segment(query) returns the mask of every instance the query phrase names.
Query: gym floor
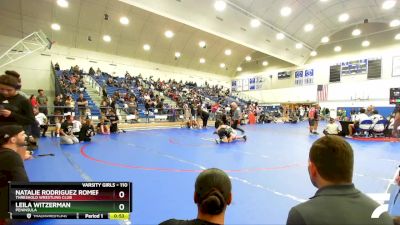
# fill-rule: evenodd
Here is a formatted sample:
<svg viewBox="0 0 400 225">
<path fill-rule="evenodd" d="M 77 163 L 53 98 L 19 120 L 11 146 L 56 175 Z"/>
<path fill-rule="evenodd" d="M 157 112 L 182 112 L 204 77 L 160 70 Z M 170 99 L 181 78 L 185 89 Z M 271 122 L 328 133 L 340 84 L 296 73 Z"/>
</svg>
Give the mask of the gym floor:
<svg viewBox="0 0 400 225">
<path fill-rule="evenodd" d="M 194 130 L 183 128 L 177 128 L 153 130 L 140 130 L 106 136 L 98 135 L 94 137 L 91 143 L 84 143 L 68 146 L 60 146 L 57 138 L 40 138 L 40 148 L 34 155 L 52 153 L 56 156 L 38 157 L 25 163 L 30 181 L 129 181 L 133 183 L 133 210 L 131 217 L 131 224 L 156 224 L 170 218 L 185 219 L 196 218 L 197 208 L 193 201 L 194 183 L 197 176 L 203 169 L 217 167 L 226 171 L 231 178 L 233 187 L 233 201 L 226 212 L 226 224 L 285 224 L 290 208 L 312 196 L 316 190 L 308 179 L 307 164 L 309 148 L 321 135 L 309 135 L 306 121 L 298 124 L 269 124 L 244 126 L 248 138 L 247 142 L 238 141 L 228 144 L 217 144 L 213 141 L 217 136 L 212 134 L 215 129 Z M 354 182 L 357 188 L 366 193 L 385 193 L 400 162 L 400 143 L 358 141 L 349 139 L 355 153 Z M 26 222 L 28 224 L 82 224 L 83 220 L 43 220 Z M 121 222 L 108 220 L 85 220 L 84 224 L 122 224 Z M 319 127 L 324 127 L 323 122 Z"/>
</svg>

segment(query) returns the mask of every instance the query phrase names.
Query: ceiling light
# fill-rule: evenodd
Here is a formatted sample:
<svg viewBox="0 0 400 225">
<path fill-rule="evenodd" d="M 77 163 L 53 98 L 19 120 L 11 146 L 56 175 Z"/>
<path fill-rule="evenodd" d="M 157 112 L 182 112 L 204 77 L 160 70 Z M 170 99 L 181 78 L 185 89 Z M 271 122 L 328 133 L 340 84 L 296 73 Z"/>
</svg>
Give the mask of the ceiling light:
<svg viewBox="0 0 400 225">
<path fill-rule="evenodd" d="M 111 41 L 111 37 L 109 35 L 105 35 L 104 34 L 103 39 L 105 42 L 110 42 Z"/>
<path fill-rule="evenodd" d="M 293 10 L 289 7 L 283 7 L 280 11 L 281 16 L 284 16 L 285 17 L 290 15 L 292 11 Z"/>
<path fill-rule="evenodd" d="M 390 23 L 390 27 L 395 27 L 400 26 L 400 20 L 396 19 L 394 21 L 393 19 Z"/>
<path fill-rule="evenodd" d="M 370 42 L 367 40 L 366 40 L 362 42 L 362 46 L 365 47 L 366 47 L 370 46 Z"/>
<path fill-rule="evenodd" d="M 145 44 L 144 46 L 143 44 L 143 48 L 145 51 L 149 51 L 151 48 L 151 46 L 149 44 Z"/>
<path fill-rule="evenodd" d="M 206 47 L 206 42 L 204 41 L 200 41 L 199 43 L 199 47 L 204 48 Z"/>
<path fill-rule="evenodd" d="M 334 49 L 335 52 L 340 52 L 342 50 L 341 46 L 336 46 Z"/>
<path fill-rule="evenodd" d="M 383 1 L 382 8 L 383 9 L 387 10 L 392 8 L 396 5 L 396 1 L 394 0 L 388 0 L 384 2 Z"/>
<path fill-rule="evenodd" d="M 345 22 L 349 20 L 349 14 L 345 13 L 341 14 L 338 18 L 338 21 L 341 22 Z"/>
<path fill-rule="evenodd" d="M 276 39 L 281 40 L 285 38 L 285 35 L 283 33 L 279 33 L 276 35 Z"/>
<path fill-rule="evenodd" d="M 312 24 L 306 24 L 304 27 L 304 31 L 307 32 L 312 31 L 314 29 L 314 25 Z"/>
<path fill-rule="evenodd" d="M 56 23 L 51 24 L 51 27 L 52 29 L 57 31 L 60 30 L 60 25 Z"/>
<path fill-rule="evenodd" d="M 230 49 L 226 49 L 225 51 L 225 55 L 229 55 L 227 56 L 231 55 L 232 51 Z"/>
<path fill-rule="evenodd" d="M 303 44 L 302 43 L 298 43 L 295 45 L 296 49 L 300 49 L 303 48 Z"/>
<path fill-rule="evenodd" d="M 242 71 L 242 67 L 237 67 L 237 71 L 240 72 Z"/>
<path fill-rule="evenodd" d="M 263 61 L 262 64 L 263 66 L 267 66 L 269 64 L 268 61 Z"/>
<path fill-rule="evenodd" d="M 327 2 L 329 0 L 320 0 L 320 2 Z"/>
<path fill-rule="evenodd" d="M 203 58 L 200 58 L 199 62 L 202 64 L 203 64 L 207 61 Z"/>
<path fill-rule="evenodd" d="M 254 27 L 255 28 L 260 26 L 261 24 L 261 22 L 257 19 L 252 19 L 250 23 L 251 27 Z"/>
<path fill-rule="evenodd" d="M 361 30 L 360 29 L 356 29 L 352 31 L 352 35 L 355 36 L 357 36 L 361 34 Z"/>
<path fill-rule="evenodd" d="M 124 25 L 128 25 L 129 23 L 129 19 L 126 17 L 121 17 L 120 19 L 120 23 Z"/>
<path fill-rule="evenodd" d="M 57 4 L 61 7 L 63 8 L 67 8 L 69 5 L 68 1 L 66 0 L 57 0 Z"/>
<path fill-rule="evenodd" d="M 329 37 L 326 36 L 322 38 L 321 41 L 322 43 L 326 43 L 330 41 Z"/>
<path fill-rule="evenodd" d="M 317 52 L 316 51 L 312 51 L 310 54 L 310 56 L 314 56 L 313 57 L 317 55 Z"/>
<path fill-rule="evenodd" d="M 216 1 L 214 4 L 214 8 L 218 11 L 222 11 L 225 10 L 226 6 L 226 3 L 224 1 L 218 0 L 220 1 Z"/>
<path fill-rule="evenodd" d="M 180 52 L 175 52 L 175 57 L 178 58 L 182 55 L 181 54 Z"/>
<path fill-rule="evenodd" d="M 247 56 L 246 55 L 245 60 L 249 62 L 249 60 L 250 62 L 252 58 L 251 57 L 251 56 Z"/>
<path fill-rule="evenodd" d="M 168 30 L 167 31 L 166 30 L 164 34 L 167 38 L 171 38 L 175 35 L 174 34 L 172 31 Z"/>
<path fill-rule="evenodd" d="M 395 36 L 395 40 L 400 40 L 400 33 Z"/>
<path fill-rule="evenodd" d="M 220 63 L 220 68 L 225 68 L 226 65 L 224 63 Z"/>
</svg>

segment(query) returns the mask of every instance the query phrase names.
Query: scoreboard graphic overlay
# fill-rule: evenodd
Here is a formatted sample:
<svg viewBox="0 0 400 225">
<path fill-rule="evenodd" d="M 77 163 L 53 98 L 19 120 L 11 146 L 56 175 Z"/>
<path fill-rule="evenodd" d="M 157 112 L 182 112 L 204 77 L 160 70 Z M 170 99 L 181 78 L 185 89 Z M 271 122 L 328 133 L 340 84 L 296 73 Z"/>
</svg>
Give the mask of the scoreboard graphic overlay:
<svg viewBox="0 0 400 225">
<path fill-rule="evenodd" d="M 66 183 L 54 182 L 37 182 L 25 183 L 11 182 L 9 185 L 9 209 L 10 219 L 104 219 L 128 219 L 132 210 L 132 183 L 128 182 L 70 182 Z"/>
</svg>

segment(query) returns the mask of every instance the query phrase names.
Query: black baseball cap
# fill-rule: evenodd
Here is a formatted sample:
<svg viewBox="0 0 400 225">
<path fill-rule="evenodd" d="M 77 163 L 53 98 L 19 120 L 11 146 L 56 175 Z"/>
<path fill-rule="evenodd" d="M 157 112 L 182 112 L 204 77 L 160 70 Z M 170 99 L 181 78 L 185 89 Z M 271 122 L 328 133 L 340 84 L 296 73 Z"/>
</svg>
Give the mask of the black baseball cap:
<svg viewBox="0 0 400 225">
<path fill-rule="evenodd" d="M 195 191 L 199 198 L 200 199 L 207 197 L 207 196 L 212 190 L 216 189 L 222 194 L 226 201 L 227 200 L 228 200 L 231 193 L 231 191 L 232 187 L 231 182 L 227 174 L 223 171 L 219 169 L 215 168 L 211 168 L 206 170 L 205 170 L 201 173 L 199 175 L 196 180 L 195 187 Z"/>
<path fill-rule="evenodd" d="M 21 132 L 24 131 L 23 127 L 19 125 L 6 125 L 0 127 L 0 145 L 7 143 L 10 138 L 15 136 Z"/>
</svg>

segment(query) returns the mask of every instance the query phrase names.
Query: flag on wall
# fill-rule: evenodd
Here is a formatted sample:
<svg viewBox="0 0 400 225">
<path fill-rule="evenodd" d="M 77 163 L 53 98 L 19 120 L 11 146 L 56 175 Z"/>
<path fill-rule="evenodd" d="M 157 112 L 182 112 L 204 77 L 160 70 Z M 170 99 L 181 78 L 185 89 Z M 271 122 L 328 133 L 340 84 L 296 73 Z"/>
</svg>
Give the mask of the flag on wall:
<svg viewBox="0 0 400 225">
<path fill-rule="evenodd" d="M 328 85 L 318 85 L 317 88 L 317 99 L 318 103 L 320 101 L 326 101 L 328 98 Z"/>
</svg>

